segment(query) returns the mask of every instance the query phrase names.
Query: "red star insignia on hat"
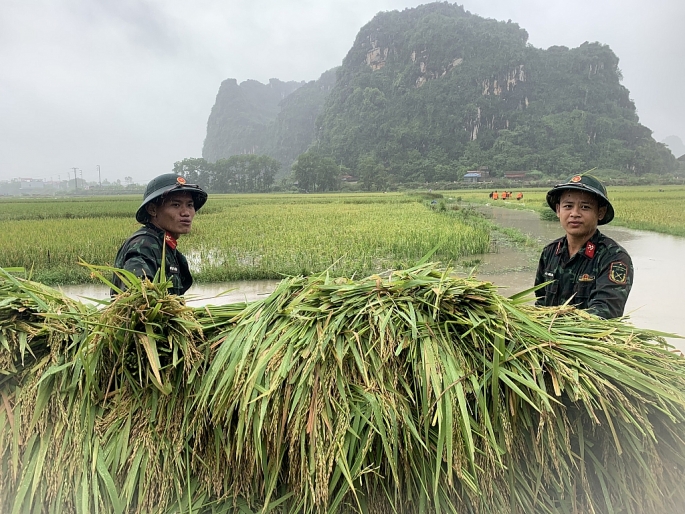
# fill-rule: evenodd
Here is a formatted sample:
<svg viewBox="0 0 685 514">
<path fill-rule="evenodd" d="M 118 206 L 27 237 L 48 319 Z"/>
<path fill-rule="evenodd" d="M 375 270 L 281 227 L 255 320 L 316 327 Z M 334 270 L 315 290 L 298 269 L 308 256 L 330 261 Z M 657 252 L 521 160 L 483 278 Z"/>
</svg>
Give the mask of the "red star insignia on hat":
<svg viewBox="0 0 685 514">
<path fill-rule="evenodd" d="M 178 178 L 177 176 L 177 183 L 182 185 L 186 184 L 186 180 L 184 178 L 179 176 Z"/>
<path fill-rule="evenodd" d="M 577 176 L 573 176 L 570 180 L 570 182 L 576 183 L 581 181 L 582 177 L 579 175 L 575 175 Z"/>
</svg>

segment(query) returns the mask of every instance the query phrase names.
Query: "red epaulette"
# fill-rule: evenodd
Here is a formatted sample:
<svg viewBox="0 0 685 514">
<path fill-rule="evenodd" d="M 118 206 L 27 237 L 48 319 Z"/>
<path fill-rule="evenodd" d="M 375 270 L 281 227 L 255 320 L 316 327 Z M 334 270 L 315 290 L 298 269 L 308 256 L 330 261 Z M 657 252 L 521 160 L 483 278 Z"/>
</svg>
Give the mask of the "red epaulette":
<svg viewBox="0 0 685 514">
<path fill-rule="evenodd" d="M 586 247 L 585 252 L 584 252 L 587 257 L 591 259 L 594 257 L 596 246 L 595 244 L 589 241 L 588 240 Z"/>
<path fill-rule="evenodd" d="M 168 246 L 173 250 L 175 250 L 177 246 L 177 239 L 167 232 L 165 234 L 165 241 Z"/>
</svg>

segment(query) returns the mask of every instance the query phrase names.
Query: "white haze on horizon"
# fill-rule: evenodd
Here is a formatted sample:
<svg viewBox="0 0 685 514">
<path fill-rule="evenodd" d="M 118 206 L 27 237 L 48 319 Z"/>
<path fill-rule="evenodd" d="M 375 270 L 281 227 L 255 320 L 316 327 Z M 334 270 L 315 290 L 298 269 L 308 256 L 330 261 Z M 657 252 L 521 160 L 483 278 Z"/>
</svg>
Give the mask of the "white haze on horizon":
<svg viewBox="0 0 685 514">
<path fill-rule="evenodd" d="M 324 3 L 311 0 L 258 0 L 247 2 L 160 0 L 3 0 L 0 15 L 0 162 L 0 180 L 19 177 L 64 179 L 73 167 L 81 168 L 84 180 L 97 181 L 97 165 L 101 166 L 102 178 L 112 181 L 129 176 L 142 183 L 158 174 L 170 171 L 175 161 L 201 155 L 207 120 L 221 82 L 227 78 L 246 79 L 315 80 L 325 71 L 340 64 L 360 30 L 377 12 L 414 7 L 422 2 L 407 0 L 332 0 Z M 685 18 L 685 2 L 620 0 L 490 0 L 466 0 L 463 7 L 474 14 L 505 21 L 510 19 L 529 32 L 529 43 L 543 49 L 555 44 L 576 47 L 588 40 L 608 44 L 619 57 L 624 82 L 636 104 L 641 123 L 652 129 L 658 142 L 673 134 L 685 140 L 685 100 L 680 90 L 685 80 L 685 66 L 681 63 L 685 42 L 680 25 Z"/>
</svg>

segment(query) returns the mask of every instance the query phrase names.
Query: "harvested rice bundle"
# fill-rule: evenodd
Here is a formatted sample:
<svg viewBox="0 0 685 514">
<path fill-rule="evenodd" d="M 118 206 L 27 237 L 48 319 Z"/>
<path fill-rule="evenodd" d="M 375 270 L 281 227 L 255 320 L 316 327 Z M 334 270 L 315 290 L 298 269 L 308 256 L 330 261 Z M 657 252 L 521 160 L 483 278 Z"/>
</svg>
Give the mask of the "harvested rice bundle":
<svg viewBox="0 0 685 514">
<path fill-rule="evenodd" d="M 80 348 L 78 357 L 84 368 L 85 390 L 94 413 L 95 444 L 102 456 L 103 473 L 97 479 L 112 477 L 110 499 L 113 505 L 116 497 L 126 511 L 143 512 L 164 511 L 187 492 L 190 460 L 195 436 L 190 420 L 195 416 L 192 407 L 193 392 L 209 357 L 201 326 L 194 318 L 192 309 L 185 305 L 182 298 L 167 293 L 167 284 L 139 280 L 128 274 L 128 288 L 101 311 L 89 337 Z M 93 496 L 92 501 L 94 505 L 103 499 Z"/>
<path fill-rule="evenodd" d="M 431 265 L 358 281 L 320 277 L 285 280 L 268 299 L 248 306 L 233 329 L 213 336 L 222 341 L 203 384 L 199 413 L 208 414 L 227 436 L 219 442 L 225 450 L 211 468 L 224 470 L 223 491 L 256 507 L 282 500 L 282 509 L 307 512 L 352 510 L 376 512 L 442 510 L 452 512 L 665 512 L 682 502 L 685 404 L 685 374 L 682 357 L 669 351 L 658 333 L 636 329 L 623 322 L 602 320 L 571 308 L 538 309 L 501 297 L 492 284 L 458 278 Z"/>
<path fill-rule="evenodd" d="M 68 298 L 60 292 L 44 285 L 17 277 L 0 268 L 0 383 L 19 372 L 27 363 L 39 360 L 50 352 L 50 346 L 68 339 L 69 334 L 73 333 L 77 325 L 74 320 L 88 315 L 92 309 Z"/>
<path fill-rule="evenodd" d="M 20 442 L 3 455 L 3 465 L 11 462 L 17 470 L 13 479 L 0 489 L 0 505 L 8 505 L 17 511 L 90 512 L 94 510 L 144 512 L 165 509 L 189 490 L 179 488 L 188 482 L 187 460 L 192 436 L 188 420 L 192 413 L 192 402 L 188 397 L 198 373 L 208 360 L 201 328 L 180 298 L 167 294 L 166 285 L 130 278 L 129 288 L 102 310 L 78 320 L 88 335 L 66 349 L 60 363 L 35 372 L 36 380 L 33 385 L 38 402 L 18 401 L 12 412 L 24 412 L 34 421 L 16 434 Z"/>
<path fill-rule="evenodd" d="M 15 491 L 22 473 L 24 458 L 27 454 L 42 453 L 40 458 L 45 459 L 45 445 L 52 428 L 46 416 L 41 415 L 51 397 L 51 376 L 46 374 L 49 369 L 59 369 L 68 359 L 69 349 L 78 345 L 84 334 L 84 326 L 79 322 L 92 314 L 94 309 L 71 300 L 60 292 L 37 283 L 15 277 L 0 268 L 0 506 L 10 505 L 7 493 Z"/>
<path fill-rule="evenodd" d="M 461 278 L 432 264 L 356 281 L 324 276 L 285 279 L 269 298 L 252 303 L 190 309 L 160 285 L 128 277 L 129 289 L 103 310 L 56 320 L 71 325 L 71 340 L 47 367 L 27 364 L 34 400 L 23 394 L 0 412 L 0 507 L 17 512 L 251 512 L 508 512 L 620 512 L 651 513 L 676 512 L 683 504 L 685 392 L 684 358 L 670 350 L 657 332 L 636 329 L 624 322 L 599 319 L 568 307 L 540 309 L 525 305 L 525 297 L 503 298 L 492 284 Z"/>
</svg>

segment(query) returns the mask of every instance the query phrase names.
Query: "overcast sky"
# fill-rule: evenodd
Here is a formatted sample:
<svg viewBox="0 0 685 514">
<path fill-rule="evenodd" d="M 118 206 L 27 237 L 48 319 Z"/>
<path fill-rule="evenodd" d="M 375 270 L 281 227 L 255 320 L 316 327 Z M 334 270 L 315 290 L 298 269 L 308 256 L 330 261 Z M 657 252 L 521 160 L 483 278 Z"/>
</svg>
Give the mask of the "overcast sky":
<svg viewBox="0 0 685 514">
<path fill-rule="evenodd" d="M 138 183 L 172 170 L 173 163 L 186 157 L 200 157 L 208 117 L 221 81 L 227 78 L 248 79 L 315 80 L 324 71 L 340 64 L 361 28 L 379 11 L 400 10 L 427 2 L 397 0 L 0 0 L 0 180 L 19 177 L 64 180 L 73 167 L 80 168 L 84 180 L 98 180 L 97 165 L 104 179 L 115 180 L 130 176 Z M 677 0 L 463 0 L 464 8 L 480 16 L 516 22 L 529 33 L 529 43 L 543 49 L 555 44 L 576 47 L 587 40 L 608 44 L 619 58 L 624 84 L 630 91 L 642 123 L 652 129 L 658 142 L 673 134 L 685 140 L 685 37 L 682 29 L 685 18 L 685 2 Z"/>
</svg>

